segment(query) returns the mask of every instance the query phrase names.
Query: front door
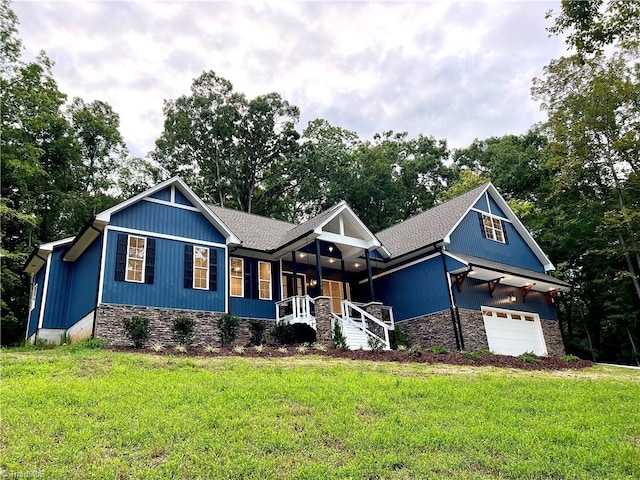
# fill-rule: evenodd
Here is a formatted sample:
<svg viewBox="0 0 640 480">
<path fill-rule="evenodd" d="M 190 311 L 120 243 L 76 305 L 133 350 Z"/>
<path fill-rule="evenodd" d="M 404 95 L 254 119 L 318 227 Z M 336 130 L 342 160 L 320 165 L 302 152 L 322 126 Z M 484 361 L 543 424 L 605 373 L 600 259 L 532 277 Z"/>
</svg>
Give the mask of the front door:
<svg viewBox="0 0 640 480">
<path fill-rule="evenodd" d="M 341 303 L 344 298 L 344 294 L 343 283 L 338 281 L 328 280 L 323 280 L 323 295 L 331 298 L 331 311 L 337 315 L 341 315 L 342 311 Z M 350 291 L 348 283 L 347 286 L 347 299 L 350 299 Z"/>
<path fill-rule="evenodd" d="M 297 274 L 297 288 L 295 292 L 293 286 L 293 273 L 287 272 L 283 272 L 281 282 L 282 280 L 282 298 L 285 299 L 295 295 L 302 296 L 306 295 L 306 276 L 303 274 Z"/>
</svg>

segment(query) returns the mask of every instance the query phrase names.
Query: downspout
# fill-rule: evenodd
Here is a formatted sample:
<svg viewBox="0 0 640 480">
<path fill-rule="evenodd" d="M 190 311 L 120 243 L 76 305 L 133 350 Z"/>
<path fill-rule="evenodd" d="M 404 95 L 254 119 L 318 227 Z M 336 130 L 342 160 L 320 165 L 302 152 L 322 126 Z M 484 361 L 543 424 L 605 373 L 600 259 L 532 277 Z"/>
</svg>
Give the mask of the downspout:
<svg viewBox="0 0 640 480">
<path fill-rule="evenodd" d="M 439 250 L 441 259 L 449 297 L 450 305 L 450 311 L 456 344 L 457 350 L 464 350 L 464 342 L 463 342 L 459 319 L 459 314 L 456 306 L 451 283 L 447 270 L 446 263 L 442 247 L 437 248 Z"/>
</svg>

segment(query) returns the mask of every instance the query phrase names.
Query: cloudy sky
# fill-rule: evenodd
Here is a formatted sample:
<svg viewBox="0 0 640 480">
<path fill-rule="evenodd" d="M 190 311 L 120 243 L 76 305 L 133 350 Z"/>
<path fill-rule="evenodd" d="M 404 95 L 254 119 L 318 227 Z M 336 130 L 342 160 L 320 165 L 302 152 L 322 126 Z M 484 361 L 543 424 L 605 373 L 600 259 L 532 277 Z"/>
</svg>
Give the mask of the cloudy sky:
<svg viewBox="0 0 640 480">
<path fill-rule="evenodd" d="M 522 132 L 545 117 L 530 97 L 531 78 L 541 75 L 544 66 L 565 52 L 562 39 L 547 37 L 545 11 L 558 9 L 559 1 L 351 1 L 179 1 L 36 1 L 14 0 L 13 8 L 20 20 L 20 33 L 29 59 L 42 49 L 55 61 L 54 74 L 61 90 L 70 97 L 107 101 L 121 116 L 121 131 L 133 155 L 146 155 L 163 129 L 162 101 L 188 93 L 193 78 L 210 69 L 233 83 L 234 89 L 251 97 L 274 91 L 301 109 L 300 131 L 314 118 L 324 118 L 334 125 L 357 132 L 362 139 L 370 139 L 375 132 L 392 130 L 445 138 L 452 147 L 465 147 L 476 138 Z"/>
</svg>

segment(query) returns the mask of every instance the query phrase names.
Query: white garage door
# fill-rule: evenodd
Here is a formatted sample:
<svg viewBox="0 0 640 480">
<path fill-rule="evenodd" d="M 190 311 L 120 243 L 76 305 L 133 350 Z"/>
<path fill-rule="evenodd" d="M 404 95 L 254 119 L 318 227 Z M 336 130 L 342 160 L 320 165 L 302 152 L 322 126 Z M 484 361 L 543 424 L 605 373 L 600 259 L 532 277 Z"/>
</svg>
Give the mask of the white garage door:
<svg viewBox="0 0 640 480">
<path fill-rule="evenodd" d="M 546 356 L 547 352 L 539 316 L 528 312 L 520 312 L 486 307 L 482 307 L 482 312 L 489 348 L 494 353 L 517 356 L 525 352 L 532 352 L 540 356 Z"/>
</svg>

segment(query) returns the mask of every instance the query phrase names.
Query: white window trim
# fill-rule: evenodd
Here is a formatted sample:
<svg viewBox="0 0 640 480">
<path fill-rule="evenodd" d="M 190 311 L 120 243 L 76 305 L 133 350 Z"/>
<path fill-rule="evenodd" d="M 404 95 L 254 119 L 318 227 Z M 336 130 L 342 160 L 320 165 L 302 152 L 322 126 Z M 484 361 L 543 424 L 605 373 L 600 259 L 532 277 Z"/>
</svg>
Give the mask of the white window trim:
<svg viewBox="0 0 640 480">
<path fill-rule="evenodd" d="M 210 265 L 210 260 L 211 250 L 207 247 L 197 246 L 193 245 L 193 272 L 192 285 L 193 289 L 204 290 L 209 290 Z M 202 270 L 202 267 L 196 267 L 196 249 L 201 249 L 207 251 L 206 276 L 206 282 L 205 287 L 196 287 L 196 277 L 195 273 L 197 268 Z"/>
<path fill-rule="evenodd" d="M 258 261 L 258 296 L 260 300 L 272 300 L 272 267 L 270 262 Z M 268 266 L 269 276 L 268 280 L 266 279 L 262 279 L 260 273 L 261 275 L 261 269 L 260 267 L 262 263 Z M 269 286 L 269 293 L 268 297 L 263 297 L 262 295 L 261 282 L 268 282 Z"/>
<path fill-rule="evenodd" d="M 504 244 L 506 243 L 505 239 L 504 228 L 501 218 L 490 214 L 482 213 L 482 220 L 485 236 L 488 239 L 500 243 Z M 494 222 L 496 219 L 500 224 L 500 232 L 502 235 L 502 240 L 499 240 L 495 234 L 496 230 Z M 491 227 L 488 228 L 485 222 L 485 217 L 491 219 Z"/>
<path fill-rule="evenodd" d="M 239 257 L 229 257 L 229 268 L 230 274 L 229 279 L 230 277 L 229 285 L 230 297 L 244 298 L 244 259 Z M 238 279 L 238 276 L 233 274 L 232 266 L 233 264 L 233 260 L 240 260 L 241 264 L 241 273 L 239 277 L 241 281 L 241 295 L 233 295 L 232 281 L 234 277 Z"/>
<path fill-rule="evenodd" d="M 126 260 L 125 277 L 125 281 L 135 283 L 144 283 L 145 281 L 146 259 L 147 239 L 148 238 L 134 235 L 128 235 L 127 242 L 127 253 Z M 141 272 L 141 280 L 129 279 L 128 272 L 129 274 L 129 262 L 130 258 L 131 258 L 129 254 L 130 250 L 130 242 L 132 238 L 142 239 L 144 242 Z M 136 258 L 135 260 L 140 260 Z"/>
</svg>

